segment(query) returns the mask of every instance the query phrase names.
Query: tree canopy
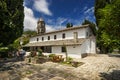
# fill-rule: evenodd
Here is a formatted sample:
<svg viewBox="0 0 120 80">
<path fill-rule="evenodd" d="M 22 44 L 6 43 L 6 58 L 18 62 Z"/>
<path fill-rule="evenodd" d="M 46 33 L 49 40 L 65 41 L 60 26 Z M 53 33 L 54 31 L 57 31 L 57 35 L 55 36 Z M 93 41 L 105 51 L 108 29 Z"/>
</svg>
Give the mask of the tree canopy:
<svg viewBox="0 0 120 80">
<path fill-rule="evenodd" d="M 73 27 L 73 24 L 71 23 L 67 23 L 66 25 L 66 29 L 67 28 Z"/>
<path fill-rule="evenodd" d="M 14 49 L 18 49 L 22 47 L 22 45 L 24 45 L 28 43 L 30 38 L 31 37 L 37 35 L 37 32 L 36 31 L 26 30 L 28 31 L 24 31 L 21 37 L 18 38 L 11 44 L 8 46 Z M 22 44 L 19 43 L 22 42 Z"/>
<path fill-rule="evenodd" d="M 120 0 L 96 0 L 95 9 L 95 11 L 96 23 L 98 27 L 97 36 L 97 42 L 98 46 L 101 51 L 101 53 L 106 53 L 110 52 L 114 49 L 119 49 L 120 51 L 120 34 L 119 36 L 120 32 L 120 18 L 119 20 L 120 16 Z"/>
<path fill-rule="evenodd" d="M 1 47 L 9 45 L 11 43 L 16 39 L 22 35 L 23 29 L 23 25 L 24 13 L 23 0 L 0 0 L 0 45 Z"/>
</svg>

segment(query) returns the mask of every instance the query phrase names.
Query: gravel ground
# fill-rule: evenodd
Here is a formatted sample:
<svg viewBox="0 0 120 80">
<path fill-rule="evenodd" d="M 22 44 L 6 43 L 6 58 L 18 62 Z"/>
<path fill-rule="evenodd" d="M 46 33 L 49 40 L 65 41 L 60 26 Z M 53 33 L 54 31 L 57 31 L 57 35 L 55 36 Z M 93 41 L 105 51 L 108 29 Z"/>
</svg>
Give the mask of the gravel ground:
<svg viewBox="0 0 120 80">
<path fill-rule="evenodd" d="M 23 62 L 25 61 L 13 62 L 14 61 L 7 62 L 3 63 L 5 62 L 0 63 L 0 80 L 120 80 L 120 57 L 110 57 L 107 55 L 97 55 L 95 56 L 89 56 L 85 58 L 81 59 L 74 59 L 74 60 L 79 62 L 83 62 L 84 64 L 78 67 L 77 68 L 66 65 L 61 64 L 57 63 L 50 62 L 46 62 L 42 64 L 30 64 Z"/>
</svg>

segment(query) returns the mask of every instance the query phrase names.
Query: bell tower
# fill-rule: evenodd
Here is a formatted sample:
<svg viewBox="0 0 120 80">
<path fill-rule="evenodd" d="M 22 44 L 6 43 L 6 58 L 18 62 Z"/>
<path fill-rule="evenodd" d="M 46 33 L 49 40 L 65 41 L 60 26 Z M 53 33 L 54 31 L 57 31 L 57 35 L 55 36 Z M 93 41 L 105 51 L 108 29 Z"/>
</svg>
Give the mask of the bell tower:
<svg viewBox="0 0 120 80">
<path fill-rule="evenodd" d="M 43 19 L 41 18 L 40 18 L 37 23 L 37 33 L 41 35 L 42 34 L 44 34 L 46 32 L 45 23 Z"/>
</svg>

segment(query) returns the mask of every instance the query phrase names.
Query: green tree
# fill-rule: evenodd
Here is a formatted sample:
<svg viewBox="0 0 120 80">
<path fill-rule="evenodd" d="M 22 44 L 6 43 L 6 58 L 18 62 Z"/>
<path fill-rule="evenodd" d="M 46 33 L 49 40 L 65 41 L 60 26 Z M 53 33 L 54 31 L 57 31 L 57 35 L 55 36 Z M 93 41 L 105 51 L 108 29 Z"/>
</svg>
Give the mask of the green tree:
<svg viewBox="0 0 120 80">
<path fill-rule="evenodd" d="M 85 19 L 82 24 L 83 25 L 89 24 L 89 25 L 92 30 L 94 35 L 96 35 L 96 27 L 95 23 L 94 23 L 90 21 Z"/>
<path fill-rule="evenodd" d="M 71 23 L 67 23 L 66 25 L 66 29 L 67 28 L 73 27 L 73 24 Z"/>
<path fill-rule="evenodd" d="M 119 20 L 120 14 L 120 0 L 108 0 L 104 1 L 100 0 L 96 0 L 95 11 L 96 21 L 97 27 L 98 25 L 97 38 L 97 42 L 99 49 L 100 47 L 101 53 L 107 53 L 113 51 L 111 50 L 118 48 L 116 49 L 120 49 L 120 37 L 119 33 L 120 35 L 119 29 L 120 31 L 120 18 Z M 100 5 L 99 5 L 97 4 L 102 4 Z M 101 5 L 103 4 L 105 5 Z"/>
<path fill-rule="evenodd" d="M 37 32 L 36 31 L 26 30 L 28 31 L 24 31 L 22 36 L 18 38 L 11 44 L 8 46 L 11 47 L 13 49 L 18 49 L 22 47 L 22 46 L 23 45 L 27 44 L 29 41 L 30 37 L 37 35 Z M 21 46 L 20 41 L 22 41 L 22 44 Z"/>
<path fill-rule="evenodd" d="M 0 45 L 1 47 L 6 46 L 13 42 L 14 42 L 14 40 L 21 36 L 23 31 L 23 25 L 24 13 L 23 0 L 0 0 Z"/>
<path fill-rule="evenodd" d="M 21 36 L 23 43 L 23 45 L 27 44 L 29 41 L 30 37 L 37 35 L 37 32 L 36 31 L 28 30 L 26 31 L 24 31 L 22 37 Z"/>
<path fill-rule="evenodd" d="M 27 30 L 23 32 L 23 36 L 24 35 L 28 37 L 36 36 L 37 34 L 37 32 L 35 31 L 29 30 Z"/>
</svg>

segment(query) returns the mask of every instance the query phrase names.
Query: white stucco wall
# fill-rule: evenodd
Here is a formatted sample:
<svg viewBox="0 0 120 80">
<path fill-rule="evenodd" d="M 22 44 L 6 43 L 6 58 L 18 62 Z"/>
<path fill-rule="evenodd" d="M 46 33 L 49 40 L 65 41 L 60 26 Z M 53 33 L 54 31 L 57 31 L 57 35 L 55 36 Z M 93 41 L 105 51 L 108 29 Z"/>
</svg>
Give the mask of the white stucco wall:
<svg viewBox="0 0 120 80">
<path fill-rule="evenodd" d="M 36 38 L 35 37 L 31 37 L 29 41 L 29 43 L 32 43 L 36 42 Z"/>
<path fill-rule="evenodd" d="M 80 53 L 96 53 L 96 41 L 95 37 L 90 38 L 86 39 L 84 43 L 79 47 L 81 47 L 80 50 L 81 48 Z"/>
<path fill-rule="evenodd" d="M 80 52 L 81 48 L 80 50 L 80 45 L 75 45 L 77 46 L 66 46 L 68 55 L 70 57 L 77 58 L 81 58 L 81 53 Z M 52 53 L 65 56 L 65 54 L 66 53 L 62 52 L 61 47 L 63 46 L 55 46 L 53 47 L 52 48 Z"/>
<path fill-rule="evenodd" d="M 71 54 L 80 54 L 80 45 L 75 45 L 77 46 L 66 46 L 67 50 L 68 53 Z M 62 53 L 61 48 L 63 46 L 52 46 L 52 53 Z"/>
<path fill-rule="evenodd" d="M 90 40 L 91 38 L 91 48 L 90 52 L 94 54 L 95 52 L 96 54 L 96 38 L 93 36 L 91 36 Z"/>
<path fill-rule="evenodd" d="M 67 52 L 70 54 L 80 54 L 80 45 L 75 45 L 77 46 L 69 46 L 65 47 L 67 48 Z"/>
<path fill-rule="evenodd" d="M 70 57 L 77 58 L 81 58 L 81 51 L 80 53 L 81 48 L 80 50 L 81 46 L 80 48 L 81 45 L 77 45 L 75 46 L 67 46 L 67 52 Z"/>
<path fill-rule="evenodd" d="M 62 53 L 61 50 L 61 46 L 52 46 L 52 53 Z"/>
<path fill-rule="evenodd" d="M 92 29 L 91 31 L 90 27 L 87 27 L 85 30 L 86 34 L 86 38 L 89 38 L 92 34 L 93 36 Z"/>
<path fill-rule="evenodd" d="M 80 50 L 81 48 L 80 53 L 84 54 L 82 53 L 89 53 L 90 51 L 90 40 L 88 39 L 86 39 L 84 43 L 80 46 Z"/>
<path fill-rule="evenodd" d="M 74 39 L 74 32 L 77 32 L 78 34 L 78 38 L 86 38 L 86 28 L 82 28 L 74 30 L 65 31 L 54 33 L 44 35 L 40 36 L 37 36 L 30 38 L 30 43 L 39 42 L 43 41 L 42 40 L 42 37 L 44 37 L 44 41 L 54 41 L 54 35 L 58 36 L 57 37 L 56 41 L 57 40 L 65 40 L 63 39 L 62 38 L 62 34 L 65 33 L 65 39 Z M 50 40 L 48 40 L 48 36 L 50 36 Z M 37 41 L 37 38 L 39 38 L 39 41 Z"/>
</svg>

